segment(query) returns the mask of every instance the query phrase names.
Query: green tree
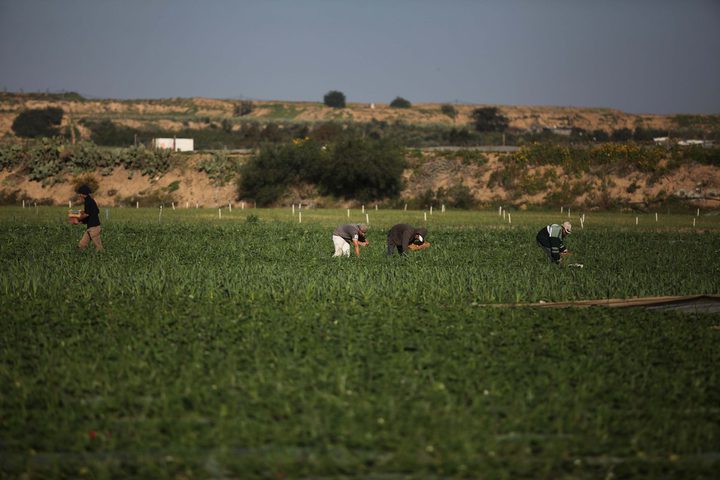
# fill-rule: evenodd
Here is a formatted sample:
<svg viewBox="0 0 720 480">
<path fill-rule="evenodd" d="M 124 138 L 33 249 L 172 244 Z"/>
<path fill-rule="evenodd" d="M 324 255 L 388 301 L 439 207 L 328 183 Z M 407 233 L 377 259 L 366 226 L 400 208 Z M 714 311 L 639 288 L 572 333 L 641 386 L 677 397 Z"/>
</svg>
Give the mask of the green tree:
<svg viewBox="0 0 720 480">
<path fill-rule="evenodd" d="M 333 90 L 328 92 L 324 97 L 324 105 L 334 108 L 345 108 L 346 104 L 345 96 L 342 92 Z"/>
<path fill-rule="evenodd" d="M 333 145 L 329 156 L 322 166 L 319 177 L 321 190 L 324 193 L 355 200 L 366 201 L 377 199 L 397 197 L 402 189 L 402 174 L 405 164 L 402 148 L 393 143 L 383 140 L 356 138 L 346 138 Z"/>
<path fill-rule="evenodd" d="M 402 97 L 398 96 L 390 103 L 390 107 L 395 108 L 411 108 L 411 102 L 407 100 Z"/>
<path fill-rule="evenodd" d="M 508 127 L 509 123 L 507 117 L 501 114 L 496 107 L 483 107 L 473 110 L 471 115 L 473 119 L 476 130 L 480 132 L 504 132 Z"/>
<path fill-rule="evenodd" d="M 40 109 L 31 109 L 22 111 L 15 119 L 11 127 L 17 136 L 28 138 L 49 137 L 53 137 L 59 135 L 59 126 L 61 123 L 64 111 L 60 108 L 52 107 Z"/>
<path fill-rule="evenodd" d="M 613 131 L 610 138 L 614 141 L 623 142 L 627 141 L 632 139 L 633 133 L 629 128 L 623 128 L 614 130 Z"/>
<path fill-rule="evenodd" d="M 238 198 L 254 199 L 258 206 L 268 206 L 278 201 L 287 190 L 289 186 L 312 182 L 318 178 L 317 170 L 323 152 L 319 143 L 310 140 L 294 144 L 267 144 L 261 148 L 258 154 L 254 156 L 240 168 L 240 176 L 237 183 L 238 191 Z"/>
</svg>

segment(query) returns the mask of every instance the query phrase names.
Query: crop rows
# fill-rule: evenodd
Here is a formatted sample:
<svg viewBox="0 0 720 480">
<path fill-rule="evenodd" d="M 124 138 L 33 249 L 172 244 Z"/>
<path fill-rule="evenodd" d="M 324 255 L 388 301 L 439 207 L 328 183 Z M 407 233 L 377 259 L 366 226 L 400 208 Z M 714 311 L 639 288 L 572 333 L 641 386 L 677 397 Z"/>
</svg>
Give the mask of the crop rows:
<svg viewBox="0 0 720 480">
<path fill-rule="evenodd" d="M 267 478 L 330 477 L 436 478 L 519 477 L 710 477 L 719 470 L 720 418 L 718 316 L 667 312 L 592 309 L 544 310 L 486 308 L 480 304 L 720 292 L 720 230 L 705 216 L 701 231 L 677 228 L 689 217 L 670 219 L 662 226 L 634 226 L 634 218 L 597 216 L 567 241 L 582 269 L 550 266 L 534 242 L 535 231 L 555 215 L 544 212 L 518 214 L 512 225 L 502 224 L 496 213 L 451 213 L 429 217 L 431 249 L 403 257 L 385 257 L 384 232 L 399 217 L 419 224 L 424 212 L 373 212 L 369 245 L 360 258 L 332 259 L 331 230 L 343 220 L 344 211 L 303 211 L 303 223 L 289 211 L 227 211 L 220 220 L 216 211 L 112 210 L 103 221 L 104 253 L 74 251 L 81 230 L 62 222 L 61 209 L 3 209 L 0 218 L 0 470 L 7 477 L 214 477 Z"/>
</svg>

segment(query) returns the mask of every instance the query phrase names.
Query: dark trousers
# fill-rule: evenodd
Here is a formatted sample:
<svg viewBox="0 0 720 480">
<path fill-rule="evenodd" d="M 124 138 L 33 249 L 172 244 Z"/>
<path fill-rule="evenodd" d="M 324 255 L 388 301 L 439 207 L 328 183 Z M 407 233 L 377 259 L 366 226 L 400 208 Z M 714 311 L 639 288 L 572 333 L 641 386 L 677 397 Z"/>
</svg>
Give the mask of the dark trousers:
<svg viewBox="0 0 720 480">
<path fill-rule="evenodd" d="M 388 241 L 387 248 L 387 255 L 389 256 L 393 255 L 393 251 L 396 247 L 399 254 L 403 254 L 404 252 L 403 248 L 399 245 L 396 245 L 390 241 Z"/>
</svg>

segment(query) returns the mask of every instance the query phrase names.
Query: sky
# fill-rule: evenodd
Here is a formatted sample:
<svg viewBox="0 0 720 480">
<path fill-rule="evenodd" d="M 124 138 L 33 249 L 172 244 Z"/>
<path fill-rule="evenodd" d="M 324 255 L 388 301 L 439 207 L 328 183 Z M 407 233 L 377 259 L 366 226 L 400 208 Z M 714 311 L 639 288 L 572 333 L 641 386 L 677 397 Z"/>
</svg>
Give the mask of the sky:
<svg viewBox="0 0 720 480">
<path fill-rule="evenodd" d="M 630 113 L 666 114 L 685 113 L 720 113 L 720 0 L 192 0 L 0 0 L 0 88 L 13 92 L 73 91 L 92 98 L 143 99 L 180 97 L 304 101 L 321 101 L 329 90 L 343 91 L 348 102 L 388 103 L 399 96 L 413 103 L 461 103 L 503 105 L 534 105 L 614 108 Z"/>
</svg>

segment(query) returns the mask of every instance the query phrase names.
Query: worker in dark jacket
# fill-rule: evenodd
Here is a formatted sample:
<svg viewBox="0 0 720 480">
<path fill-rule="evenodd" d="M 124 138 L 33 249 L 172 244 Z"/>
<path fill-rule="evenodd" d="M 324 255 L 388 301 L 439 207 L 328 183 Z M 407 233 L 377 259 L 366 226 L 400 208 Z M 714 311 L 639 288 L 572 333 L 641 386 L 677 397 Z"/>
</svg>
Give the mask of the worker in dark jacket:
<svg viewBox="0 0 720 480">
<path fill-rule="evenodd" d="M 103 247 L 100 237 L 101 230 L 99 217 L 100 211 L 95 201 L 91 196 L 91 191 L 88 185 L 83 185 L 78 188 L 77 192 L 84 201 L 84 206 L 83 210 L 80 214 L 80 222 L 86 224 L 87 228 L 77 246 L 82 250 L 86 248 L 91 240 L 95 247 L 96 251 L 102 251 Z"/>
<path fill-rule="evenodd" d="M 390 230 L 387 239 L 387 255 L 392 255 L 395 248 L 401 254 L 405 253 L 408 249 L 415 250 L 423 249 L 429 247 L 430 243 L 426 241 L 427 229 L 423 228 L 417 229 L 409 224 L 396 224 Z"/>
<path fill-rule="evenodd" d="M 562 256 L 569 253 L 564 243 L 565 237 L 571 233 L 572 229 L 571 223 L 567 221 L 561 224 L 552 224 L 542 228 L 538 233 L 536 237 L 537 243 L 546 253 L 550 261 L 559 264 Z"/>
</svg>

